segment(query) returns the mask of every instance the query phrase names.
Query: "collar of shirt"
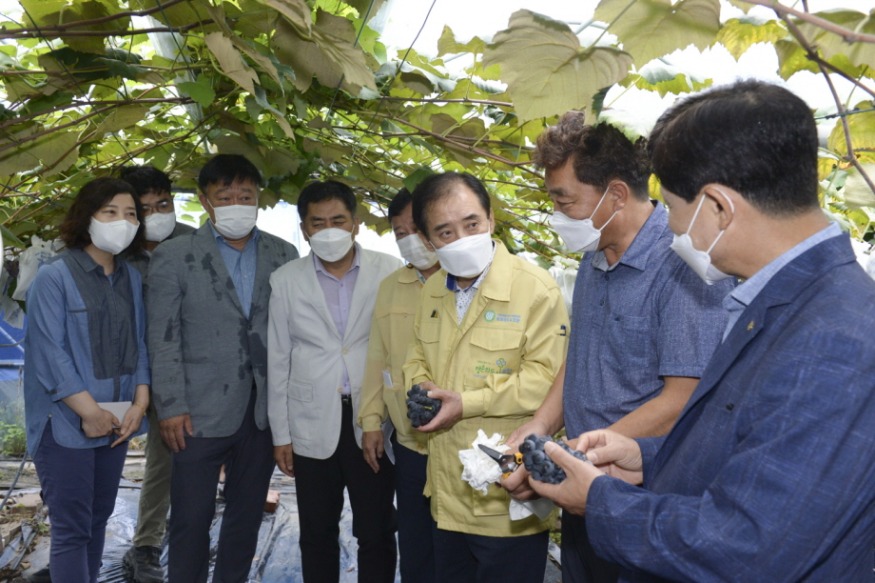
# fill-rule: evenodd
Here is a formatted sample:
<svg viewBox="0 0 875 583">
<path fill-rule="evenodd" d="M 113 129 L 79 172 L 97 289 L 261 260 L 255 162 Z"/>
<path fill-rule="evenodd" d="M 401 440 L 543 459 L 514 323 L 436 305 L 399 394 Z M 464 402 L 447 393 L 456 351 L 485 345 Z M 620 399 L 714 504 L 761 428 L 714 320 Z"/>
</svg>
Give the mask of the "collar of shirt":
<svg viewBox="0 0 875 583">
<path fill-rule="evenodd" d="M 496 245 L 493 240 L 492 257 L 483 271 L 468 288 L 463 289 L 458 286 L 457 278 L 454 275 L 447 273 L 446 284 L 447 289 L 454 292 L 466 292 L 464 293 L 475 291 L 486 276 L 490 269 L 496 253 Z"/>
<path fill-rule="evenodd" d="M 786 265 L 813 247 L 829 238 L 841 235 L 841 230 L 837 223 L 831 222 L 828 226 L 801 242 L 772 261 L 758 271 L 750 278 L 735 288 L 724 300 L 724 307 L 728 310 L 742 309 L 750 304 L 776 274 Z"/>
<path fill-rule="evenodd" d="M 81 268 L 84 272 L 88 272 L 92 271 L 101 276 L 108 277 L 113 281 L 118 277 L 119 269 L 114 269 L 113 273 L 108 276 L 103 272 L 103 268 L 83 249 L 77 248 L 70 248 L 68 251 L 70 255 Z M 117 268 L 119 263 L 117 260 L 115 264 Z"/>
<path fill-rule="evenodd" d="M 207 224 L 208 224 L 212 234 L 216 240 L 222 244 L 232 248 L 236 249 L 229 244 L 223 235 L 216 230 L 211 220 L 207 219 Z M 253 227 L 252 231 L 250 233 L 250 237 L 247 241 L 246 246 L 250 245 L 250 243 L 254 244 L 258 240 L 260 232 L 257 227 Z"/>
<path fill-rule="evenodd" d="M 663 236 L 668 224 L 668 216 L 665 207 L 656 200 L 650 200 L 654 207 L 653 211 L 639 230 L 630 246 L 623 254 L 618 262 L 613 265 L 609 265 L 603 251 L 598 251 L 594 253 L 591 263 L 593 267 L 602 271 L 611 271 L 621 264 L 635 269 L 639 271 L 644 271 L 648 262 L 649 257 L 653 249 L 657 247 L 656 243 Z"/>
<path fill-rule="evenodd" d="M 410 264 L 405 264 L 397 279 L 398 283 L 405 284 L 410 284 L 417 283 L 424 285 L 427 280 L 419 270 Z"/>
<path fill-rule="evenodd" d="M 313 259 L 316 271 L 328 277 L 339 281 L 339 279 L 327 271 L 322 261 L 316 254 L 311 252 Z M 344 276 L 354 270 L 359 268 L 360 264 L 361 248 L 358 243 L 354 243 L 355 252 L 352 263 Z"/>
</svg>

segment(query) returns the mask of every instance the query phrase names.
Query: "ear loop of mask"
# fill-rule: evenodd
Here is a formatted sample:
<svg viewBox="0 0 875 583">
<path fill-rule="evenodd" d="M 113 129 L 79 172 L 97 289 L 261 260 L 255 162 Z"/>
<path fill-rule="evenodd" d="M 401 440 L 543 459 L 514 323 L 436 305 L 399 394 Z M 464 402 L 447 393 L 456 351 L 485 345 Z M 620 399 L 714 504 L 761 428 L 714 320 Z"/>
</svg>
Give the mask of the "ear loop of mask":
<svg viewBox="0 0 875 583">
<path fill-rule="evenodd" d="M 594 216 L 601 205 L 604 201 L 608 192 L 610 189 L 610 184 L 604 192 L 599 202 L 589 217 L 590 223 L 591 223 Z M 614 212 L 609 218 L 602 226 L 597 229 L 600 232 L 611 222 L 616 215 L 617 211 Z"/>
<path fill-rule="evenodd" d="M 705 198 L 704 193 L 691 220 L 687 230 L 685 234 L 689 236 L 693 225 L 703 205 Z M 714 241 L 712 243 L 705 252 L 710 255 L 710 253 L 719 241 L 725 232 L 725 229 L 721 229 Z M 724 199 L 728 204 L 734 216 L 734 205 L 729 197 L 721 190 L 715 189 Z"/>
</svg>

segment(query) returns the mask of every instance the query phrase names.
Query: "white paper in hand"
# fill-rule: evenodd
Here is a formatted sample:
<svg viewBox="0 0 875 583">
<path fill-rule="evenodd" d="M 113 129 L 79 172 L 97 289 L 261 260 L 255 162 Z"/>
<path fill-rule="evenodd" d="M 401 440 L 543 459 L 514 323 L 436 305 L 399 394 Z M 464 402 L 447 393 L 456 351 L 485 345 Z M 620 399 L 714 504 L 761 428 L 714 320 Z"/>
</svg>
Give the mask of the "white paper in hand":
<svg viewBox="0 0 875 583">
<path fill-rule="evenodd" d="M 490 484 L 499 482 L 502 473 L 498 463 L 477 447 L 482 444 L 501 452 L 507 451 L 508 447 L 502 443 L 503 439 L 501 435 L 496 433 L 489 438 L 481 428 L 470 449 L 462 450 L 458 454 L 463 467 L 461 478 L 473 488 L 486 495 Z"/>
</svg>

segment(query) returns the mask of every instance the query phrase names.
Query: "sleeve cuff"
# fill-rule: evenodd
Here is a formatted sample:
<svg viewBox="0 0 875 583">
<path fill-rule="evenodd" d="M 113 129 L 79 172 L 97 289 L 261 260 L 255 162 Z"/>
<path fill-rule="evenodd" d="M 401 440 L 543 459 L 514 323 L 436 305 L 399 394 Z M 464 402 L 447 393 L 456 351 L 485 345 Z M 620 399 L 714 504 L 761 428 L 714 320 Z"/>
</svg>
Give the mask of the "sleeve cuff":
<svg viewBox="0 0 875 583">
<path fill-rule="evenodd" d="M 60 401 L 70 396 L 78 393 L 87 391 L 87 388 L 84 382 L 78 377 L 74 377 L 72 378 L 64 379 L 59 383 L 53 389 L 48 391 L 51 399 L 55 402 Z"/>
<path fill-rule="evenodd" d="M 604 548 L 598 543 L 612 537 L 610 532 L 611 516 L 610 512 L 606 510 L 611 491 L 615 485 L 609 476 L 600 476 L 592 482 L 588 495 L 585 515 L 587 534 L 594 548 L 604 552 Z"/>
<path fill-rule="evenodd" d="M 183 399 L 169 399 L 158 394 L 153 389 L 151 394 L 154 407 L 159 420 L 164 420 L 181 415 L 190 414 L 187 404 Z"/>
<path fill-rule="evenodd" d="M 462 403 L 462 418 L 470 418 L 484 415 L 487 408 L 487 390 L 483 389 L 468 391 L 461 393 Z"/>
<path fill-rule="evenodd" d="M 704 373 L 705 363 L 693 363 L 689 364 L 665 364 L 660 366 L 658 371 L 659 377 L 680 377 L 701 378 L 703 371 Z"/>
<path fill-rule="evenodd" d="M 382 429 L 382 421 L 379 415 L 369 415 L 360 419 L 360 424 L 364 432 L 379 431 Z"/>
<path fill-rule="evenodd" d="M 652 464 L 664 440 L 664 437 L 655 437 L 653 438 L 639 438 L 635 440 L 637 442 L 641 451 L 643 472 L 646 483 L 647 477 L 651 472 Z"/>
</svg>

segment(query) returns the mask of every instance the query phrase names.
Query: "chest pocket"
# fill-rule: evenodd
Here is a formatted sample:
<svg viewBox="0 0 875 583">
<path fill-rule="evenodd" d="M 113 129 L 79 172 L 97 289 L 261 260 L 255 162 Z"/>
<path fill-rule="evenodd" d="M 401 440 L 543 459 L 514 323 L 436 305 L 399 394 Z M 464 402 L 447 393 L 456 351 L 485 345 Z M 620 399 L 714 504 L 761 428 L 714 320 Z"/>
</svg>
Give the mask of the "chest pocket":
<svg viewBox="0 0 875 583">
<path fill-rule="evenodd" d="M 616 314 L 610 314 L 607 319 L 605 327 L 606 337 L 605 345 L 608 349 L 611 360 L 625 368 L 630 367 L 642 368 L 647 367 L 655 360 L 656 356 L 652 342 L 652 323 L 649 318 Z"/>
<path fill-rule="evenodd" d="M 520 346 L 520 342 L 522 335 L 522 331 L 518 330 L 499 329 L 491 328 L 474 328 L 471 333 L 471 344 L 479 349 L 492 352 L 497 351 L 516 351 Z"/>
<path fill-rule="evenodd" d="M 476 328 L 471 331 L 470 342 L 470 361 L 473 368 L 471 372 L 475 378 L 484 378 L 490 374 L 511 374 L 518 371 L 523 334 L 521 330 L 493 328 Z"/>
<path fill-rule="evenodd" d="M 430 318 L 421 324 L 419 328 L 419 340 L 425 344 L 434 344 L 440 341 L 440 323 L 438 319 L 434 318 Z"/>
</svg>

